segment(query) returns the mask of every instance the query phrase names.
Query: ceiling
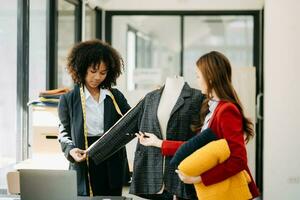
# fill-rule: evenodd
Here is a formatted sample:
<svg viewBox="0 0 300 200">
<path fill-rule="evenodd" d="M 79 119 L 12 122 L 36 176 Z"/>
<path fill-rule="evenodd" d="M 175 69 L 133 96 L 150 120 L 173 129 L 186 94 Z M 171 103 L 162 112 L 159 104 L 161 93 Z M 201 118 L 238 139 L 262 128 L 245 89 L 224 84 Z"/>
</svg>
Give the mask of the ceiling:
<svg viewBox="0 0 300 200">
<path fill-rule="evenodd" d="M 109 10 L 253 10 L 262 9 L 264 4 L 264 0 L 150 0 L 152 1 L 146 0 L 87 0 L 90 4 Z"/>
</svg>

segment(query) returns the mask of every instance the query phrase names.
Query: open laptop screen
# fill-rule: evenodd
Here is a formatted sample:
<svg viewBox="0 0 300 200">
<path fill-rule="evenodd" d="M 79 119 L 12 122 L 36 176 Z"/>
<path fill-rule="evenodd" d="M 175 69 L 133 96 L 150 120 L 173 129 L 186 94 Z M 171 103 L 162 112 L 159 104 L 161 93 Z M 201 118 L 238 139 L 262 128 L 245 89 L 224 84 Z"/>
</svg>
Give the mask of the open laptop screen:
<svg viewBox="0 0 300 200">
<path fill-rule="evenodd" d="M 20 191 L 22 200 L 77 200 L 77 187 L 76 172 L 71 170 L 47 170 L 25 169 L 20 171 Z"/>
</svg>

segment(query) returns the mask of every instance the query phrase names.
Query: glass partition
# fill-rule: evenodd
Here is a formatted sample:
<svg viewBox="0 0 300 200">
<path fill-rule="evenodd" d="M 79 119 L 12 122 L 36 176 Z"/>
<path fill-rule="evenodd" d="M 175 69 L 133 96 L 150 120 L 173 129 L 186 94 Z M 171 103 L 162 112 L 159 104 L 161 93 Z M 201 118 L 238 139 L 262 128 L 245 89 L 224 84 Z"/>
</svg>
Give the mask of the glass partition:
<svg viewBox="0 0 300 200">
<path fill-rule="evenodd" d="M 146 16 L 117 16 L 113 17 L 113 26 L 112 45 L 119 51 L 124 58 L 126 66 L 125 71 L 127 74 L 120 79 L 121 83 L 118 86 L 129 92 L 138 90 L 141 91 L 149 91 L 155 89 L 159 86 L 163 85 L 167 76 L 172 76 L 179 75 L 180 71 L 180 17 L 168 16 Z"/>
<path fill-rule="evenodd" d="M 85 40 L 95 39 L 96 37 L 96 11 L 92 9 L 88 6 L 86 6 L 85 14 Z"/>
<path fill-rule="evenodd" d="M 29 73 L 29 100 L 33 100 L 37 99 L 40 91 L 44 91 L 46 88 L 46 10 L 47 0 L 30 0 L 30 19 L 29 38 L 30 36 L 29 43 L 29 68 L 30 66 Z"/>
<path fill-rule="evenodd" d="M 0 62 L 1 69 L 0 78 L 0 84 L 1 94 L 2 98 L 0 98 L 0 190 L 6 189 L 6 175 L 7 171 L 12 169 L 17 160 L 17 149 L 16 144 L 17 140 L 16 121 L 17 115 L 16 117 L 17 109 L 16 111 L 17 99 L 17 30 L 17 0 L 10 0 L 12 1 L 7 1 L 0 6 Z"/>
<path fill-rule="evenodd" d="M 246 67 L 253 66 L 253 31 L 254 23 L 253 16 L 225 16 L 220 15 L 218 16 L 184 16 L 184 28 L 183 53 L 184 57 L 183 62 L 183 71 L 185 79 L 189 81 L 191 85 L 197 87 L 195 72 L 195 63 L 200 56 L 211 51 L 219 51 L 225 54 L 229 59 L 233 67 Z"/>
<path fill-rule="evenodd" d="M 63 0 L 59 0 L 58 3 L 58 35 L 57 48 L 58 52 L 57 55 L 58 63 L 57 61 L 58 69 L 58 73 L 57 77 L 58 83 L 58 87 L 72 87 L 73 83 L 66 69 L 66 58 L 69 51 L 72 46 L 74 45 L 75 41 L 75 5 Z"/>
</svg>

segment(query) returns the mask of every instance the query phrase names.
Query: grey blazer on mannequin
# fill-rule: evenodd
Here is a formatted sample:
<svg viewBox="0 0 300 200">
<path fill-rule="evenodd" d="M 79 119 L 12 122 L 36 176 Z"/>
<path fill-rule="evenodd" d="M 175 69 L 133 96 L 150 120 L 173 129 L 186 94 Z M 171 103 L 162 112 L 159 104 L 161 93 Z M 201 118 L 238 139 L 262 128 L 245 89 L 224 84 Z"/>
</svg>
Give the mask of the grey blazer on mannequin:
<svg viewBox="0 0 300 200">
<path fill-rule="evenodd" d="M 132 181 L 130 188 L 130 193 L 137 195 L 148 194 L 155 194 L 159 192 L 164 184 L 167 191 L 179 197 L 187 199 L 197 199 L 193 185 L 188 185 L 179 180 L 178 176 L 175 172 L 175 167 L 169 164 L 172 156 L 165 156 L 165 165 L 163 168 L 163 162 L 164 158 L 159 148 L 155 147 L 147 147 L 142 145 L 138 142 L 135 153 Z M 157 111 L 163 88 L 161 89 L 148 93 L 142 101 L 110 129 L 97 143 L 89 153 L 95 162 L 100 162 L 111 153 L 117 150 L 134 138 L 134 133 L 140 131 L 153 133 L 162 140 L 162 136 L 159 123 L 157 116 Z M 192 88 L 186 82 L 172 111 L 169 119 L 166 134 L 167 140 L 186 141 L 195 135 L 190 128 L 193 120 L 198 119 L 203 96 L 200 91 Z M 115 138 L 118 134 L 118 139 Z"/>
</svg>

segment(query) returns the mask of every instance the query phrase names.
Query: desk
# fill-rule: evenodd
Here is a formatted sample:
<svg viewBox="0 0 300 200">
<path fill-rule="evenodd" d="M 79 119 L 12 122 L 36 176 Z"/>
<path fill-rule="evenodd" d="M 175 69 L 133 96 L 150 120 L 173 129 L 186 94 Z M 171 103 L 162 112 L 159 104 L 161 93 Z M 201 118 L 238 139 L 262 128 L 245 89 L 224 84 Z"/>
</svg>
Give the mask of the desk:
<svg viewBox="0 0 300 200">
<path fill-rule="evenodd" d="M 123 197 L 109 196 L 105 196 L 89 197 L 81 197 L 83 196 L 79 197 L 78 196 L 77 200 L 132 200 L 132 198 Z M 11 195 L 13 196 L 0 196 L 0 200 L 20 200 L 20 196 L 16 195 Z"/>
<path fill-rule="evenodd" d="M 98 196 L 94 197 L 78 197 L 78 199 L 76 200 L 132 200 L 132 198 L 123 197 L 109 196 Z"/>
<path fill-rule="evenodd" d="M 14 166 L 14 169 L 18 170 L 23 169 L 44 169 L 63 170 L 67 170 L 69 166 L 69 164 L 68 160 L 64 157 L 63 153 L 59 153 L 55 154 L 35 154 L 33 158 L 22 161 Z"/>
</svg>

